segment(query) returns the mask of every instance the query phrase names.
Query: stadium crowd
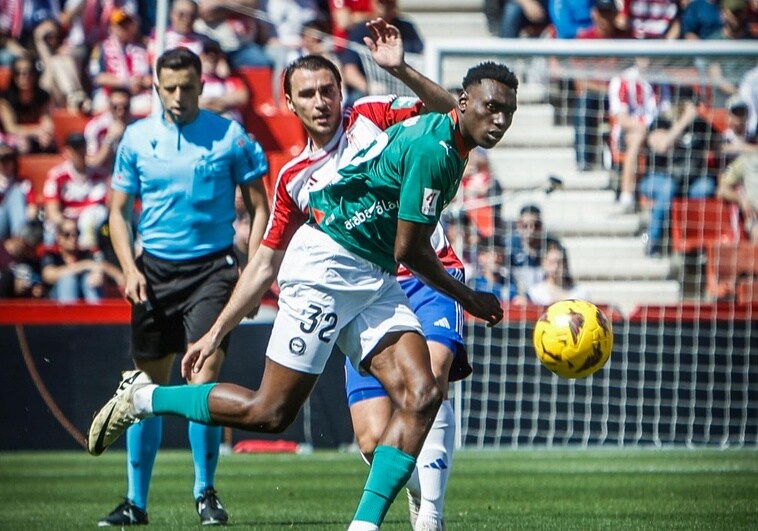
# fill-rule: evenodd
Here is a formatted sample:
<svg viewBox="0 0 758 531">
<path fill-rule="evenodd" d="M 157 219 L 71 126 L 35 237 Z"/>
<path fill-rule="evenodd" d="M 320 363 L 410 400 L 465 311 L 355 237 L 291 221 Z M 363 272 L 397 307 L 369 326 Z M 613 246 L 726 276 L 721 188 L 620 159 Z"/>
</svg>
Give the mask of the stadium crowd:
<svg viewBox="0 0 758 531">
<path fill-rule="evenodd" d="M 156 2 L 144 0 L 0 0 L 0 296 L 93 300 L 118 294 L 122 280 L 109 242 L 107 220 L 109 185 L 115 151 L 127 125 L 151 112 L 154 105 L 152 64 L 156 55 Z M 669 216 L 674 197 L 717 197 L 737 205 L 749 231 L 757 239 L 754 157 L 758 102 L 758 69 L 736 73 L 717 61 L 702 65 L 712 81 L 712 90 L 688 90 L 648 80 L 648 63 L 643 58 L 613 78 L 568 80 L 578 170 L 601 168 L 603 146 L 607 146 L 619 175 L 619 213 L 629 213 L 650 207 L 647 254 L 654 257 L 669 253 Z M 185 46 L 202 56 L 205 87 L 200 106 L 239 121 L 263 144 L 269 158 L 285 161 L 303 145 L 304 138 L 287 119 L 276 79 L 291 60 L 309 53 L 323 54 L 340 65 L 345 83 L 344 99 L 349 104 L 374 90 L 357 50 L 363 45 L 366 20 L 381 16 L 399 28 L 407 53 L 423 54 L 424 42 L 414 23 L 402 15 L 402 0 L 172 0 L 169 11 L 164 47 Z M 484 0 L 483 9 L 491 35 L 505 38 L 746 40 L 758 38 L 758 0 Z M 466 260 L 471 283 L 491 287 L 514 304 L 545 303 L 544 294 L 563 291 L 534 288 L 554 276 L 555 262 L 567 267 L 566 251 L 556 239 L 542 231 L 539 208 L 525 209 L 512 227 L 503 224 L 498 210 L 502 193 L 483 153 L 472 153 L 458 202 L 447 216 L 449 234 Z M 236 225 L 243 232 L 247 226 L 243 215 Z M 607 143 L 601 134 L 606 123 L 610 132 Z M 272 180 L 281 165 L 272 164 Z"/>
</svg>

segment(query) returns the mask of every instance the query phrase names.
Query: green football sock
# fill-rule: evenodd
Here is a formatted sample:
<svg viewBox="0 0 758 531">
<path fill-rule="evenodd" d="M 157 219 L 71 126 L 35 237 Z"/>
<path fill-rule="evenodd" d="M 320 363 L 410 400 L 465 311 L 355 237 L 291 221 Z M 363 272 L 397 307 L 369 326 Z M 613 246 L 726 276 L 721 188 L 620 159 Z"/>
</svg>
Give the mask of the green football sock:
<svg viewBox="0 0 758 531">
<path fill-rule="evenodd" d="M 369 522 L 380 525 L 395 498 L 410 477 L 415 467 L 416 459 L 412 456 L 394 447 L 388 446 L 379 446 L 375 449 L 372 463 L 362 496 L 353 520 Z"/>
<path fill-rule="evenodd" d="M 208 406 L 209 394 L 216 383 L 210 383 L 199 385 L 163 386 L 157 386 L 153 392 L 152 401 L 154 415 L 170 414 L 184 417 L 190 420 L 205 424 L 213 424 Z"/>
</svg>

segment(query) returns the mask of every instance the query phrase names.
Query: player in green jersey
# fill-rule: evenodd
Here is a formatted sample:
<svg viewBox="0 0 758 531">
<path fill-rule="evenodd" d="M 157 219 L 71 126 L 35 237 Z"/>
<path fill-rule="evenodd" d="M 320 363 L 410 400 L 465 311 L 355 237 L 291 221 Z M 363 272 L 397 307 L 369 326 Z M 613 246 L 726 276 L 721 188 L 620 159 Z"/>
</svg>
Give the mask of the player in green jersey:
<svg viewBox="0 0 758 531">
<path fill-rule="evenodd" d="M 88 436 L 97 438 L 102 447 L 107 447 L 136 419 L 154 415 L 171 414 L 210 424 L 221 424 L 251 431 L 278 432 L 290 425 L 305 402 L 335 345 L 348 354 L 357 370 L 372 374 L 383 384 L 396 408 L 376 450 L 364 490 L 349 531 L 376 530 L 414 468 L 416 458 L 443 397 L 431 371 L 428 348 L 419 323 L 394 275 L 398 262 L 434 288 L 459 301 L 465 310 L 495 326 L 504 316 L 496 296 L 474 291 L 448 274 L 439 261 L 429 240 L 444 207 L 456 192 L 469 150 L 475 147 L 494 148 L 511 125 L 516 106 L 517 79 L 505 65 L 484 62 L 468 71 L 455 109 L 448 115 L 432 114 L 393 126 L 353 159 L 333 183 L 311 194 L 312 223 L 302 226 L 293 237 L 281 266 L 279 310 L 271 335 L 263 377 L 258 391 L 231 384 L 168 387 L 155 385 L 137 371 L 127 373 L 114 397 L 96 414 Z M 229 331 L 222 329 L 207 335 L 188 351 L 182 362 L 183 375 L 200 370 L 219 339 Z M 229 304 L 246 306 L 252 301 L 235 301 L 233 296 Z"/>
</svg>

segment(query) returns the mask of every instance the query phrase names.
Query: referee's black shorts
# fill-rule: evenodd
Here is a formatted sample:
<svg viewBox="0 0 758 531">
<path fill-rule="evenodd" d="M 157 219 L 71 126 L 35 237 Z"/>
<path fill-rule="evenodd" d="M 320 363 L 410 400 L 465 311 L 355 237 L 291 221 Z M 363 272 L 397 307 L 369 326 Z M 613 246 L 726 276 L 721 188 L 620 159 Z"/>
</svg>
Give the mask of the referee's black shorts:
<svg viewBox="0 0 758 531">
<path fill-rule="evenodd" d="M 187 343 L 197 341 L 210 329 L 229 298 L 238 278 L 237 260 L 231 247 L 224 250 L 192 260 L 182 261 L 171 261 L 158 258 L 144 251 L 137 261 L 137 266 L 146 278 L 149 303 L 132 305 L 132 354 L 135 359 L 158 359 L 171 354 L 180 354 L 186 351 Z M 226 353 L 229 343 L 228 334 L 221 343 L 221 347 Z"/>
</svg>

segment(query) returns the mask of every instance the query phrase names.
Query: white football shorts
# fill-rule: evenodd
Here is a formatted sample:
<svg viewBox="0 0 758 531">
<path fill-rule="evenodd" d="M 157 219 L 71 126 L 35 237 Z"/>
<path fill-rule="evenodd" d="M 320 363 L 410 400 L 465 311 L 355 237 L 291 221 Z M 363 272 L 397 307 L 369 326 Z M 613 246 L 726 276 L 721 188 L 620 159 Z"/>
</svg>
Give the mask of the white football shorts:
<svg viewBox="0 0 758 531">
<path fill-rule="evenodd" d="M 360 372 L 359 364 L 387 333 L 405 330 L 423 334 L 421 326 L 396 278 L 375 265 L 345 249 L 320 230 L 305 224 L 294 235 L 283 260 L 278 278 L 280 288 L 278 313 L 273 326 L 266 356 L 289 369 L 312 374 L 322 373 L 334 346 L 338 346 Z"/>
</svg>

